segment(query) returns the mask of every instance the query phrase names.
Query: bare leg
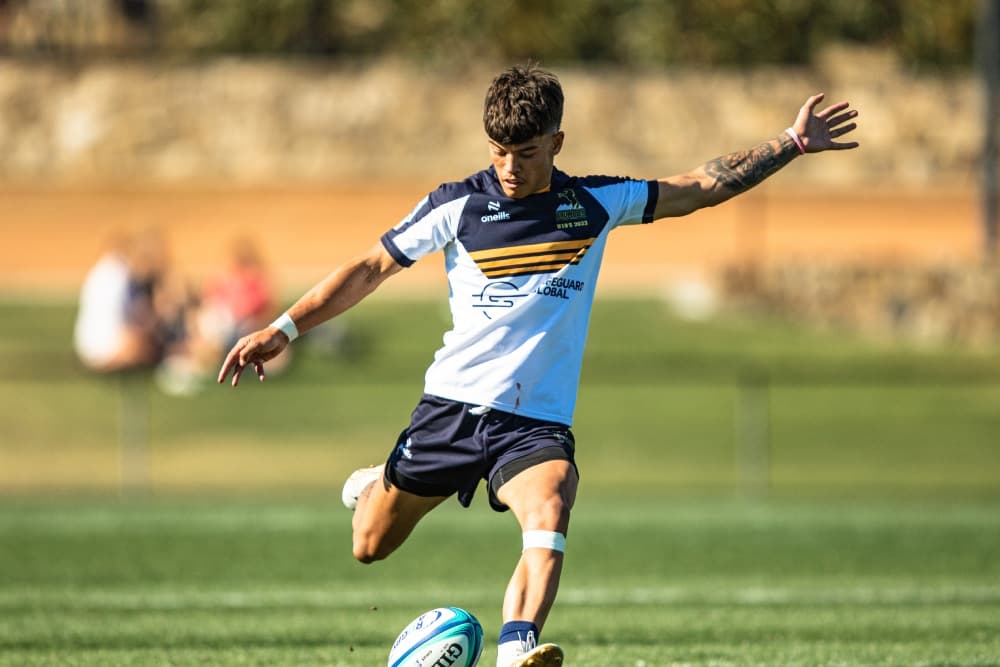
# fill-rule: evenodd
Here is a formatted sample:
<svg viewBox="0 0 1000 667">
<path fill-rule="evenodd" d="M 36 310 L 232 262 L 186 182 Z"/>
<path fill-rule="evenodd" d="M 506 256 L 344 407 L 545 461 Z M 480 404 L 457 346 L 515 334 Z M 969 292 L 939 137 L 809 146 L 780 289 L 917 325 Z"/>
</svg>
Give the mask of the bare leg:
<svg viewBox="0 0 1000 667">
<path fill-rule="evenodd" d="M 555 460 L 541 463 L 518 474 L 499 489 L 498 498 L 511 508 L 523 531 L 538 530 L 567 533 L 571 509 L 575 500 L 578 482 L 576 470 L 569 461 Z M 502 612 L 504 622 L 515 620 L 531 621 L 541 630 L 556 597 L 564 558 L 563 553 L 546 548 L 530 548 L 523 551 L 506 591 Z"/>
<path fill-rule="evenodd" d="M 421 518 L 447 497 L 422 497 L 403 491 L 392 485 L 386 486 L 382 480 L 377 480 L 368 486 L 359 497 L 352 521 L 353 535 L 353 556 L 362 563 L 369 563 L 386 558 L 405 541 Z"/>
</svg>

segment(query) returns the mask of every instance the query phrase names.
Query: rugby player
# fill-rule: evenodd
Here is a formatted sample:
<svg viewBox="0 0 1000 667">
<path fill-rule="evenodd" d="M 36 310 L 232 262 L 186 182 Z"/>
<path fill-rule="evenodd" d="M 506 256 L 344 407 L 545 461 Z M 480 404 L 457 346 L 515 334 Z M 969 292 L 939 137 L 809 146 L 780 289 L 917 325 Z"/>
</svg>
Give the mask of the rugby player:
<svg viewBox="0 0 1000 667">
<path fill-rule="evenodd" d="M 686 173 L 653 180 L 567 175 L 553 166 L 563 146 L 563 92 L 556 76 L 538 66 L 514 66 L 494 78 L 485 98 L 483 118 L 492 166 L 461 181 L 441 185 L 365 252 L 339 266 L 269 326 L 240 339 L 225 358 L 217 380 L 236 386 L 244 369 L 251 366 L 262 381 L 265 365 L 296 337 L 351 308 L 390 277 L 432 252 L 444 251 L 453 324 L 427 372 L 422 397 L 383 465 L 356 471 L 344 485 L 344 502 L 353 511 L 353 555 L 364 564 L 386 558 L 405 540 L 422 517 L 453 494 L 467 507 L 481 479 L 485 481 L 489 504 L 497 511 L 512 511 L 522 530 L 522 552 L 504 595 L 497 667 L 551 667 L 563 664 L 563 649 L 538 639 L 556 596 L 578 480 L 571 426 L 586 333 L 600 262 L 610 233 L 616 226 L 648 223 L 717 205 L 750 189 L 802 155 L 859 146 L 838 139 L 856 128 L 856 112 L 844 101 L 816 111 L 824 95 L 807 98 L 790 127 L 759 145 L 713 159 Z"/>
</svg>

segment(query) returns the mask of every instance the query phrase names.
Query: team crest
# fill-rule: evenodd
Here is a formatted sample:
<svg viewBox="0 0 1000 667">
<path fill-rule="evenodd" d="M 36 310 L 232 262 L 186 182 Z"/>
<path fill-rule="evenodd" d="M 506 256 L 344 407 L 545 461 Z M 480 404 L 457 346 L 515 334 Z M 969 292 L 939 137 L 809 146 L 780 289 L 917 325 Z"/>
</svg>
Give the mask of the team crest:
<svg viewBox="0 0 1000 667">
<path fill-rule="evenodd" d="M 576 191 L 572 189 L 565 189 L 558 192 L 557 196 L 559 203 L 555 213 L 556 225 L 556 229 L 569 229 L 588 226 L 589 222 L 586 209 L 580 203 L 577 197 Z"/>
</svg>

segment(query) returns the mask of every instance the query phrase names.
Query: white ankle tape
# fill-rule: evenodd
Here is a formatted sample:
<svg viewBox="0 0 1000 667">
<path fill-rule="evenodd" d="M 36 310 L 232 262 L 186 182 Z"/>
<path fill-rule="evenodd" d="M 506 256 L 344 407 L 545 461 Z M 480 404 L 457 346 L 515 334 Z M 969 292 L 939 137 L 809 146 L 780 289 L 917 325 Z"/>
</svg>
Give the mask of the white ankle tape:
<svg viewBox="0 0 1000 667">
<path fill-rule="evenodd" d="M 561 552 L 565 552 L 566 539 L 564 534 L 558 532 L 538 530 L 530 530 L 523 533 L 523 550 L 531 548 L 541 548 Z"/>
</svg>

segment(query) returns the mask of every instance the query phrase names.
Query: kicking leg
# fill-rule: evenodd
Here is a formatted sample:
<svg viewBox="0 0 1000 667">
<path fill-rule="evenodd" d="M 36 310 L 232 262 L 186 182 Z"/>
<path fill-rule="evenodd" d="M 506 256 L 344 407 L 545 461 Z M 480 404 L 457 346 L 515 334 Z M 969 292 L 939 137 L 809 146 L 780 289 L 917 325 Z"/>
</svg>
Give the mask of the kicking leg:
<svg viewBox="0 0 1000 667">
<path fill-rule="evenodd" d="M 385 558 L 403 543 L 423 516 L 446 499 L 446 496 L 436 497 L 424 497 L 403 491 L 387 482 L 381 475 L 369 484 L 358 495 L 352 523 L 353 533 L 353 556 L 362 563 L 370 563 Z"/>
</svg>

